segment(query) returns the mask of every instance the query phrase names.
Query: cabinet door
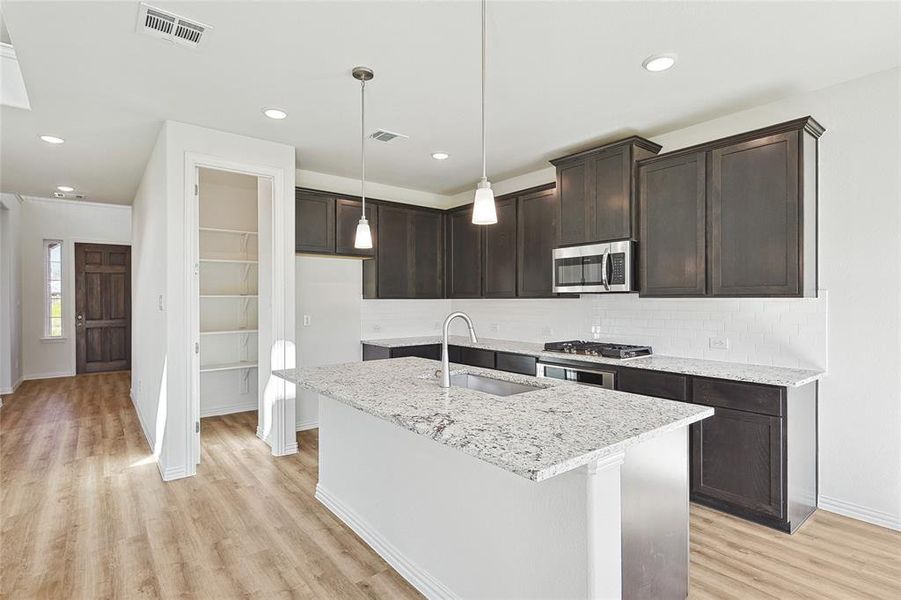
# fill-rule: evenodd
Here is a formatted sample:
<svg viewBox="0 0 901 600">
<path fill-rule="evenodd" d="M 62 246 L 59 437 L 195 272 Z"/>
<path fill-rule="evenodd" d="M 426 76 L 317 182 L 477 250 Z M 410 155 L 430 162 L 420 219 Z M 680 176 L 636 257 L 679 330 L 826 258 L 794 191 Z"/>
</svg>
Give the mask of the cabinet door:
<svg viewBox="0 0 901 600">
<path fill-rule="evenodd" d="M 380 243 L 377 254 L 377 266 L 378 298 L 406 298 L 410 296 L 411 290 L 411 272 L 409 225 L 409 209 L 383 205 L 378 207 L 379 219 L 379 239 Z"/>
<path fill-rule="evenodd" d="M 767 516 L 784 518 L 784 454 L 784 420 L 776 417 L 716 407 L 715 415 L 692 425 L 691 440 L 692 469 L 691 478 L 691 496 L 699 496 Z"/>
<path fill-rule="evenodd" d="M 516 214 L 516 198 L 508 198 L 504 200 L 497 201 L 496 206 L 498 222 L 493 225 L 485 226 L 484 241 L 484 297 L 515 297 L 517 288 L 516 275 L 516 233 L 517 229 Z"/>
<path fill-rule="evenodd" d="M 441 298 L 443 294 L 443 215 L 439 212 L 419 210 L 410 210 L 410 235 L 411 243 L 410 256 L 412 280 L 411 287 L 411 298 Z"/>
<path fill-rule="evenodd" d="M 358 249 L 354 247 L 357 225 L 361 216 L 361 201 L 341 198 L 337 198 L 335 202 L 336 218 L 336 253 L 340 255 L 361 256 L 374 256 L 377 242 L 377 213 L 376 206 L 368 203 L 366 207 L 366 217 L 369 222 L 373 240 L 373 249 Z"/>
<path fill-rule="evenodd" d="M 517 295 L 521 297 L 548 297 L 553 295 L 552 251 L 557 245 L 557 198 L 555 189 L 551 189 L 521 196 L 518 200 L 517 229 Z"/>
<path fill-rule="evenodd" d="M 559 244 L 568 245 L 585 243 L 591 240 L 594 214 L 593 205 L 588 193 L 588 184 L 589 178 L 587 162 L 583 160 L 578 162 L 566 165 L 562 165 L 557 168 L 557 188 L 559 196 Z"/>
<path fill-rule="evenodd" d="M 297 252 L 307 252 L 335 254 L 335 198 L 324 195 L 309 193 L 298 190 L 295 196 L 295 244 Z"/>
<path fill-rule="evenodd" d="M 788 132 L 711 150 L 708 189 L 710 213 L 710 257 L 711 291 L 713 295 L 740 296 L 798 295 L 802 293 L 800 278 L 800 237 L 798 132 Z"/>
<path fill-rule="evenodd" d="M 613 151 L 592 158 L 592 174 L 593 186 L 592 193 L 596 206 L 594 241 L 606 241 L 632 237 L 632 225 L 631 178 L 632 170 L 629 147 L 623 147 Z"/>
<path fill-rule="evenodd" d="M 471 224 L 471 206 L 463 209 L 449 213 L 447 217 L 447 240 L 446 275 L 447 295 L 451 298 L 477 298 L 482 296 L 482 226 Z"/>
<path fill-rule="evenodd" d="M 640 291 L 642 296 L 683 296 L 704 295 L 706 291 L 705 154 L 700 152 L 658 161 L 639 166 L 640 260 Z"/>
</svg>

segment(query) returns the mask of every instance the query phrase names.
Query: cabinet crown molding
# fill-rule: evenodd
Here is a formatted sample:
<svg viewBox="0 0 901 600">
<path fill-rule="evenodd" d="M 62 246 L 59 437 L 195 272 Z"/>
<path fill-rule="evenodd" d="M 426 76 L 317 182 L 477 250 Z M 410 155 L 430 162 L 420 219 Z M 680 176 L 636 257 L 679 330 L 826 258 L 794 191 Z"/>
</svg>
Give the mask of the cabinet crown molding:
<svg viewBox="0 0 901 600">
<path fill-rule="evenodd" d="M 662 146 L 640 136 L 631 136 L 626 138 L 566 155 L 549 161 L 554 166 L 563 163 L 584 158 L 591 155 L 601 153 L 627 145 L 632 145 L 649 151 L 655 154 L 661 150 Z"/>
</svg>

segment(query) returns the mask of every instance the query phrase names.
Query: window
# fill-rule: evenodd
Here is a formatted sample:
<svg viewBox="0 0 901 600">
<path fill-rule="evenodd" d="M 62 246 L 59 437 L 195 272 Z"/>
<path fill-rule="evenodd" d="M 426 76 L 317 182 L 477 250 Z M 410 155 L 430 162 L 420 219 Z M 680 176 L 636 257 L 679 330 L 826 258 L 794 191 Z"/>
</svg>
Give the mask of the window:
<svg viewBox="0 0 901 600">
<path fill-rule="evenodd" d="M 45 240 L 44 245 L 45 279 L 45 338 L 63 338 L 62 317 L 62 240 Z"/>
</svg>

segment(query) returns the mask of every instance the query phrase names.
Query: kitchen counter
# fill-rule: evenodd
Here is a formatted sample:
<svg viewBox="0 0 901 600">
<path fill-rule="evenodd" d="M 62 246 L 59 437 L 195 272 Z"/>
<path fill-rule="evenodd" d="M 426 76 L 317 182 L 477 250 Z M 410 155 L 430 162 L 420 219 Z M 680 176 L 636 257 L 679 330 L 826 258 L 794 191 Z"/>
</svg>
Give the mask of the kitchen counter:
<svg viewBox="0 0 901 600">
<path fill-rule="evenodd" d="M 624 360 L 544 351 L 543 344 L 526 342 L 480 338 L 479 343 L 471 343 L 468 336 L 450 336 L 448 342 L 452 345 L 528 355 L 544 360 L 563 359 L 641 369 L 785 387 L 799 387 L 818 380 L 826 374 L 820 370 L 790 368 L 660 355 L 655 355 Z M 361 343 L 390 348 L 441 343 L 441 336 L 416 337 L 363 340 Z"/>
<path fill-rule="evenodd" d="M 409 357 L 398 359 L 279 371 L 275 374 L 308 389 L 528 479 L 541 481 L 623 451 L 630 446 L 680 428 L 713 415 L 712 408 L 548 379 L 544 379 L 455 364 L 452 373 L 475 373 L 498 379 L 540 386 L 539 390 L 503 397 L 459 387 L 441 388 L 435 373 L 441 363 L 425 359 Z M 510 343 L 504 343 L 503 350 L 511 349 Z"/>
</svg>

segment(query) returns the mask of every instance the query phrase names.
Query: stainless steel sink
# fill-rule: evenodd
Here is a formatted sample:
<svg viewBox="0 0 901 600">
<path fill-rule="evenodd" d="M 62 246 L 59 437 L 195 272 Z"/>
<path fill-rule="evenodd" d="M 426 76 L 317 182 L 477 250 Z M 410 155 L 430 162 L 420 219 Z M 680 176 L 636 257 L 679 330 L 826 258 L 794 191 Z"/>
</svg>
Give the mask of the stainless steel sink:
<svg viewBox="0 0 901 600">
<path fill-rule="evenodd" d="M 543 387 L 511 382 L 473 374 L 466 373 L 450 374 L 450 383 L 452 387 L 461 387 L 475 390 L 498 396 L 508 396 L 543 389 Z"/>
</svg>

